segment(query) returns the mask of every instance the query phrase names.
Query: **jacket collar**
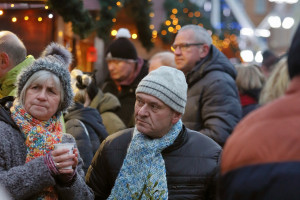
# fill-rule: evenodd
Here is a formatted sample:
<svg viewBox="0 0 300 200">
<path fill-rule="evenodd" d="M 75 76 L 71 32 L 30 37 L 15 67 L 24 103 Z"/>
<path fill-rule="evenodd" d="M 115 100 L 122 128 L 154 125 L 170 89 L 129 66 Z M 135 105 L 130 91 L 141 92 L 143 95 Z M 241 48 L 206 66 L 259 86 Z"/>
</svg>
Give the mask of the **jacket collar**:
<svg viewBox="0 0 300 200">
<path fill-rule="evenodd" d="M 186 129 L 184 125 L 182 125 L 182 129 L 181 131 L 175 140 L 174 143 L 162 151 L 162 153 L 168 153 L 173 151 L 181 147 L 186 142 L 187 138 L 187 134 Z"/>
<path fill-rule="evenodd" d="M 189 88 L 194 84 L 204 77 L 207 74 L 212 71 L 220 71 L 226 73 L 232 77 L 234 80 L 236 77 L 237 72 L 234 67 L 225 55 L 220 51 L 213 45 L 211 45 L 210 51 L 206 57 L 197 62 L 195 66 L 192 71 L 188 73 L 186 77 Z"/>
</svg>

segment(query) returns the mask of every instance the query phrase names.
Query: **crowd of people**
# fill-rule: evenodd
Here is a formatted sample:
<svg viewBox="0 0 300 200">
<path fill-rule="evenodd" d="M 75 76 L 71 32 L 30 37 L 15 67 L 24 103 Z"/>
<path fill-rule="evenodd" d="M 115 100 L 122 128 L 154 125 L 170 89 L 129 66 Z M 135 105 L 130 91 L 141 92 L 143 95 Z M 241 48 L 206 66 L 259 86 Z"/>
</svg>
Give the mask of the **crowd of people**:
<svg viewBox="0 0 300 200">
<path fill-rule="evenodd" d="M 298 183 L 300 179 L 299 164 L 300 137 L 298 133 L 300 109 L 297 102 L 300 94 L 300 58 L 296 55 L 300 50 L 300 25 L 295 33 L 289 49 L 284 55 L 278 55 L 267 49 L 263 54 L 264 60 L 261 66 L 256 64 L 234 64 L 212 44 L 212 38 L 206 29 L 197 25 L 185 25 L 178 32 L 172 44 L 172 51 L 157 52 L 148 60 L 139 57 L 137 49 L 128 37 L 128 30 L 124 29 L 117 36 L 106 48 L 104 57 L 109 73 L 103 84 L 98 85 L 95 73 L 86 73 L 76 68 L 70 71 L 69 67 L 72 62 L 72 54 L 63 46 L 54 42 L 50 43 L 37 59 L 28 54 L 25 45 L 17 35 L 9 31 L 0 31 L 0 187 L 3 200 L 16 199 L 32 200 L 145 199 L 193 199 L 197 200 L 236 199 L 299 199 Z M 63 144 L 63 148 L 56 147 Z M 71 149 L 65 147 L 70 144 Z"/>
</svg>

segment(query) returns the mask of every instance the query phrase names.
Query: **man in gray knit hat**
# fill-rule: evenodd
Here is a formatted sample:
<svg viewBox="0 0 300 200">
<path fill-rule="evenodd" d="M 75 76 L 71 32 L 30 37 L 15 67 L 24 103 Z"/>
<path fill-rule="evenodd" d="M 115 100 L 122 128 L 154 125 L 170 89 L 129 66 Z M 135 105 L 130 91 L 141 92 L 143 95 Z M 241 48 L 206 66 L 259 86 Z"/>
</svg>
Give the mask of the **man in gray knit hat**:
<svg viewBox="0 0 300 200">
<path fill-rule="evenodd" d="M 143 197 L 140 199 L 147 199 L 151 196 L 154 199 L 215 199 L 215 186 L 216 182 L 215 178 L 219 162 L 221 147 L 210 138 L 198 132 L 185 128 L 181 120 L 181 117 L 185 110 L 187 95 L 187 85 L 184 74 L 180 71 L 174 68 L 163 66 L 151 72 L 141 80 L 136 90 L 135 115 L 135 127 L 118 132 L 109 136 L 102 144 L 95 156 L 86 176 L 86 182 L 94 191 L 96 199 L 131 199 L 135 197 Z"/>
</svg>

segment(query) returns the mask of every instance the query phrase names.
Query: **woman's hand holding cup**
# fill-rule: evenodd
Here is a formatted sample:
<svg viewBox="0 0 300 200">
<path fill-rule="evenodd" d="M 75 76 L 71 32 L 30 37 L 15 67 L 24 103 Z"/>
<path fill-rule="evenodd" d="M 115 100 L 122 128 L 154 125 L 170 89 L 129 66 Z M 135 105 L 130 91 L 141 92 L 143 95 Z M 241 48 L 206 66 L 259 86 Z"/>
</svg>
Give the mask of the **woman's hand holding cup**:
<svg viewBox="0 0 300 200">
<path fill-rule="evenodd" d="M 61 144 L 56 144 L 54 145 L 54 149 L 51 153 L 53 160 L 57 169 L 60 173 L 61 174 L 72 174 L 78 163 L 78 149 L 74 147 L 76 145 L 73 143 L 59 143 Z"/>
</svg>

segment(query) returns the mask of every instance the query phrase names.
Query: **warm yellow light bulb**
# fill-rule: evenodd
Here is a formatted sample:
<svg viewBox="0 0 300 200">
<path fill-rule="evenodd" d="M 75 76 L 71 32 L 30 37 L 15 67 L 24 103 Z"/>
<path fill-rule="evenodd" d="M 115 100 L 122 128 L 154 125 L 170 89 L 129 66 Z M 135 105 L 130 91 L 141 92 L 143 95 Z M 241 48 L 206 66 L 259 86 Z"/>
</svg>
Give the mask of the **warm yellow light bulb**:
<svg viewBox="0 0 300 200">
<path fill-rule="evenodd" d="M 4 14 L 3 10 L 0 10 L 0 15 L 3 15 Z"/>
<path fill-rule="evenodd" d="M 197 11 L 194 13 L 195 17 L 200 17 L 201 15 L 202 14 L 198 11 Z"/>
<path fill-rule="evenodd" d="M 172 27 L 168 27 L 168 31 L 171 32 L 175 31 L 174 30 L 174 28 Z"/>
<path fill-rule="evenodd" d="M 12 9 L 14 6 L 14 4 L 11 4 Z"/>
<path fill-rule="evenodd" d="M 38 21 L 41 22 L 42 21 L 42 17 L 38 17 Z"/>
<path fill-rule="evenodd" d="M 167 31 L 166 30 L 162 30 L 161 33 L 162 35 L 166 35 L 167 33 Z"/>
<path fill-rule="evenodd" d="M 116 36 L 117 32 L 117 30 L 112 30 L 111 33 L 112 36 Z"/>
<path fill-rule="evenodd" d="M 155 16 L 154 12 L 151 12 L 149 15 L 151 18 Z"/>
<path fill-rule="evenodd" d="M 177 25 L 178 23 L 178 18 L 174 18 L 176 19 L 173 19 L 172 23 L 173 25 Z"/>
<path fill-rule="evenodd" d="M 29 20 L 29 18 L 30 17 L 26 16 L 24 18 L 25 21 Z"/>
<path fill-rule="evenodd" d="M 12 19 L 12 22 L 16 22 L 17 20 L 16 16 L 15 18 L 14 16 Z"/>
<path fill-rule="evenodd" d="M 166 20 L 165 24 L 168 26 L 172 23 L 170 22 L 172 21 Z"/>
<path fill-rule="evenodd" d="M 116 5 L 119 7 L 123 6 L 121 5 L 123 4 L 119 1 L 115 3 L 117 4 Z"/>
<path fill-rule="evenodd" d="M 45 9 L 47 10 L 49 8 L 46 4 Z"/>
<path fill-rule="evenodd" d="M 135 34 L 132 34 L 132 39 L 137 39 L 137 34 L 133 33 Z"/>
<path fill-rule="evenodd" d="M 58 31 L 58 35 L 60 38 L 63 37 L 63 31 Z"/>
<path fill-rule="evenodd" d="M 176 25 L 176 30 L 180 30 L 181 28 L 181 26 L 180 25 Z"/>
</svg>

